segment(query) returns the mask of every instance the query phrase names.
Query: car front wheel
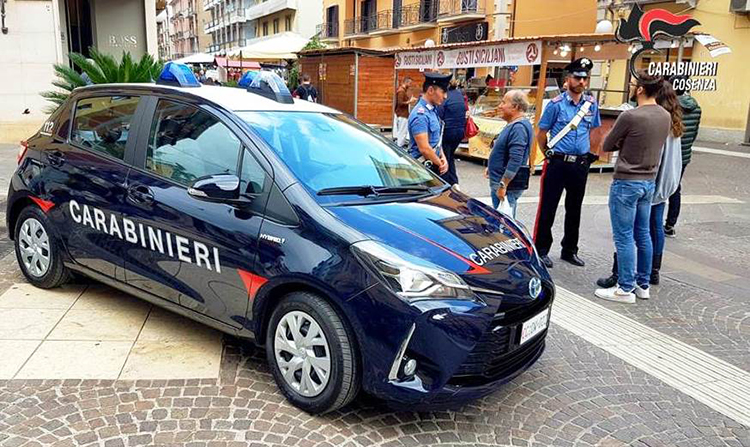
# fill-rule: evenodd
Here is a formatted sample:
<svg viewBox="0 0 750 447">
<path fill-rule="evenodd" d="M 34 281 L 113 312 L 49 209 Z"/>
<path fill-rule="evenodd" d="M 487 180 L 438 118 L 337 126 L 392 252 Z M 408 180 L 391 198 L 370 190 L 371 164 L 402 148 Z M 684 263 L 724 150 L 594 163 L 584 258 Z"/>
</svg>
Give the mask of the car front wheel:
<svg viewBox="0 0 750 447">
<path fill-rule="evenodd" d="M 45 214 L 38 208 L 34 206 L 29 206 L 22 210 L 17 221 L 15 231 L 15 252 L 20 267 L 27 280 L 32 284 L 38 287 L 47 289 L 57 287 L 65 283 L 69 278 L 70 273 L 63 263 L 57 243 L 50 230 L 50 224 Z"/>
<path fill-rule="evenodd" d="M 274 377 L 283 394 L 294 405 L 312 414 L 326 413 L 342 407 L 351 401 L 359 391 L 360 377 L 356 347 L 353 335 L 334 308 L 324 299 L 317 295 L 305 292 L 296 292 L 285 296 L 273 311 L 266 336 L 266 355 Z"/>
</svg>

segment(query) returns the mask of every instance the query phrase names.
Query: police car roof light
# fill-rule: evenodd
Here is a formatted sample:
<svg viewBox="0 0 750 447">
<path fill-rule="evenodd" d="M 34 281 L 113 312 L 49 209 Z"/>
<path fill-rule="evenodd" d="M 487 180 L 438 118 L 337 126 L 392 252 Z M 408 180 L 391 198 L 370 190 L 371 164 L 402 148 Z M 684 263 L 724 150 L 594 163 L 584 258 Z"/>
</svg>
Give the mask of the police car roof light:
<svg viewBox="0 0 750 447">
<path fill-rule="evenodd" d="M 291 93 L 281 78 L 275 73 L 268 71 L 260 71 L 247 88 L 248 92 L 254 93 L 265 97 L 280 103 L 290 104 L 294 103 Z"/>
<path fill-rule="evenodd" d="M 162 85 L 168 85 L 182 87 L 200 87 L 201 85 L 191 69 L 187 65 L 173 62 L 167 62 L 157 80 L 156 83 Z"/>
<path fill-rule="evenodd" d="M 256 71 L 246 71 L 242 76 L 238 82 L 237 86 L 241 88 L 243 88 L 247 89 L 258 74 L 258 72 Z"/>
</svg>

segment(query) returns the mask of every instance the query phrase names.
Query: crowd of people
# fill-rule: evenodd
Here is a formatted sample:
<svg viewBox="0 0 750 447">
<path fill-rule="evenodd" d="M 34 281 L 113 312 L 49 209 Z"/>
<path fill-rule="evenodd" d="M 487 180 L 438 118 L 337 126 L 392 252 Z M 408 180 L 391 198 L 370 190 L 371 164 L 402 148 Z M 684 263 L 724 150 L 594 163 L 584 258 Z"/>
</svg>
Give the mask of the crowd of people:
<svg viewBox="0 0 750 447">
<path fill-rule="evenodd" d="M 612 275 L 598 279 L 595 295 L 602 299 L 624 303 L 650 298 L 650 285 L 658 285 L 666 236 L 676 236 L 675 227 L 680 207 L 681 181 L 688 163 L 701 118 L 701 111 L 696 101 L 683 91 L 674 91 L 673 80 L 652 76 L 641 70 L 630 85 L 631 108 L 620 115 L 603 143 L 602 151 L 618 153 L 609 194 L 609 208 L 615 252 Z M 505 210 L 515 218 L 518 200 L 529 185 L 530 170 L 529 159 L 534 139 L 543 150 L 545 158 L 540 184 L 540 199 L 534 227 L 534 242 L 541 261 L 548 268 L 554 267 L 549 255 L 553 241 L 552 229 L 561 197 L 565 190 L 565 219 L 560 259 L 582 268 L 586 263 L 579 256 L 579 232 L 582 208 L 590 165 L 599 158 L 591 152 L 591 131 L 602 125 L 595 97 L 586 93 L 592 61 L 581 57 L 567 66 L 564 91 L 544 108 L 536 136 L 526 114 L 530 102 L 522 90 L 510 90 L 503 97 L 495 112 L 507 123 L 494 141 L 485 172 L 494 208 Z M 394 139 L 416 159 L 452 185 L 458 183 L 454 152 L 467 133 L 468 103 L 452 76 L 427 71 L 420 98 L 408 95 L 411 80 L 406 76 L 397 90 L 394 125 Z"/>
</svg>

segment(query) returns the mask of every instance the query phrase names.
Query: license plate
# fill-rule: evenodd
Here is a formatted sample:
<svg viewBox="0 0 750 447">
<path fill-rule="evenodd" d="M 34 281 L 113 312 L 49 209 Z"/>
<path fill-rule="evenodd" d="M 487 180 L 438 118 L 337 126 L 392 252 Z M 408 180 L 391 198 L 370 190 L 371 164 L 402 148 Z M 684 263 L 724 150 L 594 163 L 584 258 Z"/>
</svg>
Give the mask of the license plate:
<svg viewBox="0 0 750 447">
<path fill-rule="evenodd" d="M 523 323 L 521 333 L 520 345 L 522 345 L 531 339 L 536 335 L 542 332 L 547 328 L 549 319 L 549 307 L 530 319 Z"/>
</svg>

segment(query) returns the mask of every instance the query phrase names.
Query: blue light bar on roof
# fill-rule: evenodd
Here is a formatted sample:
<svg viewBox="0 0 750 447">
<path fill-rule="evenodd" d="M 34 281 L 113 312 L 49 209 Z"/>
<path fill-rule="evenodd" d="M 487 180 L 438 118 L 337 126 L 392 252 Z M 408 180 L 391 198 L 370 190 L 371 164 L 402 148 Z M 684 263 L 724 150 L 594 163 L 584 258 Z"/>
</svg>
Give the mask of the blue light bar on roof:
<svg viewBox="0 0 750 447">
<path fill-rule="evenodd" d="M 283 80 L 276 74 L 270 71 L 260 71 L 253 80 L 248 88 L 247 87 L 248 92 L 255 93 L 270 99 L 281 103 L 292 104 L 294 103 L 291 93 L 288 89 Z"/>
<path fill-rule="evenodd" d="M 243 75 L 238 82 L 237 86 L 243 88 L 248 88 L 252 82 L 258 74 L 258 72 L 256 71 L 248 71 L 243 74 Z"/>
<path fill-rule="evenodd" d="M 191 69 L 187 65 L 173 62 L 167 62 L 157 80 L 156 83 L 162 85 L 168 85 L 182 87 L 200 87 L 201 85 Z"/>
</svg>

